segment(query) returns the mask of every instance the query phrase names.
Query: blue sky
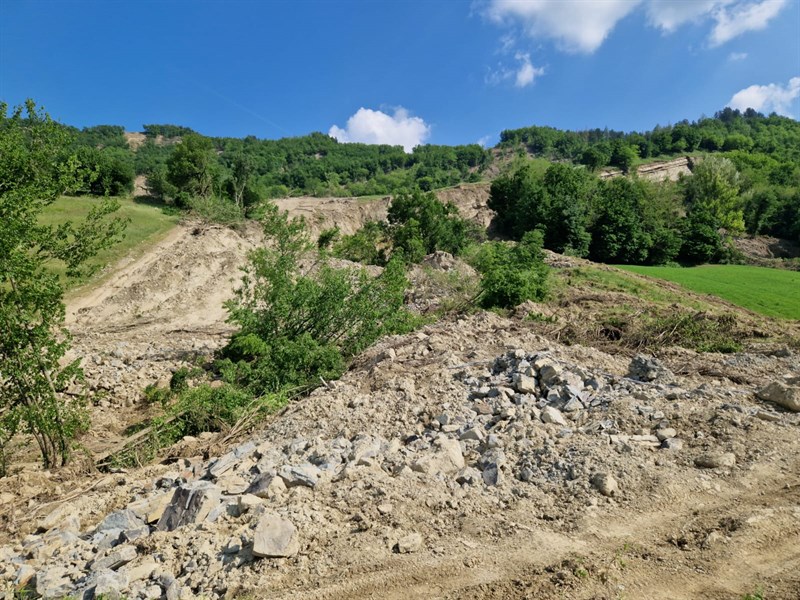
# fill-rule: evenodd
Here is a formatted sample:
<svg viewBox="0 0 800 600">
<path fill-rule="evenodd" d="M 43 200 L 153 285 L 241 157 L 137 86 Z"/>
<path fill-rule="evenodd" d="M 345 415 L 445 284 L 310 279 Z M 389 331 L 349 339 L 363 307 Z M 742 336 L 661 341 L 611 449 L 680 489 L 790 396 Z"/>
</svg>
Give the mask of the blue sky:
<svg viewBox="0 0 800 600">
<path fill-rule="evenodd" d="M 189 126 L 207 135 L 275 138 L 321 131 L 345 141 L 389 142 L 411 147 L 420 142 L 450 144 L 482 142 L 494 145 L 501 130 L 536 124 L 572 129 L 601 127 L 635 131 L 711 114 L 728 104 L 800 118 L 800 0 L 532 0 L 234 1 L 72 1 L 0 0 L 0 99 L 13 105 L 31 96 L 57 119 L 73 125 L 119 124 L 136 131 L 145 123 L 171 123 Z"/>
</svg>

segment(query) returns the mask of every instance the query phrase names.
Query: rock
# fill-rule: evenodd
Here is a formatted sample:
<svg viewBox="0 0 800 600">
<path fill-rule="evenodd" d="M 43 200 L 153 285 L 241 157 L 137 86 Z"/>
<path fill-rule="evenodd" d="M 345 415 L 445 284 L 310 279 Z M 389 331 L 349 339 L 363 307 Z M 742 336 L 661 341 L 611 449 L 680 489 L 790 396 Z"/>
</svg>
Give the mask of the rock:
<svg viewBox="0 0 800 600">
<path fill-rule="evenodd" d="M 545 386 L 550 386 L 555 384 L 560 376 L 563 370 L 561 366 L 555 363 L 552 359 L 546 357 L 542 357 L 535 360 L 532 366 L 538 372 L 541 383 Z"/>
<path fill-rule="evenodd" d="M 211 510 L 220 502 L 221 493 L 218 487 L 207 481 L 199 481 L 183 485 L 176 489 L 170 502 L 156 526 L 159 531 L 171 531 L 183 525 L 199 522 L 206 518 Z"/>
<path fill-rule="evenodd" d="M 399 553 L 413 553 L 418 551 L 422 548 L 423 540 L 422 536 L 418 533 L 415 532 L 407 535 L 399 539 L 395 547 L 396 551 Z"/>
<path fill-rule="evenodd" d="M 503 483 L 503 475 L 499 466 L 495 463 L 491 463 L 485 467 L 482 473 L 482 479 L 487 486 L 496 486 Z"/>
<path fill-rule="evenodd" d="M 415 462 L 412 466 L 413 470 L 419 472 L 433 475 L 438 474 L 446 474 L 455 473 L 464 468 L 465 465 L 460 443 L 456 440 L 438 438 L 436 442 L 438 449 L 435 453 L 426 455 Z"/>
<path fill-rule="evenodd" d="M 75 533 L 80 533 L 80 517 L 76 508 L 73 505 L 65 504 L 58 507 L 50 513 L 38 523 L 38 529 L 47 531 L 57 527 L 63 531 L 71 531 Z"/>
<path fill-rule="evenodd" d="M 657 359 L 641 354 L 637 354 L 632 360 L 629 366 L 628 376 L 633 379 L 646 382 L 650 382 L 658 380 L 670 380 L 674 377 L 671 371 L 664 366 L 662 362 Z"/>
<path fill-rule="evenodd" d="M 608 473 L 597 473 L 592 476 L 590 481 L 593 487 L 599 491 L 603 496 L 612 497 L 618 494 L 619 488 L 618 483 L 612 475 Z"/>
<path fill-rule="evenodd" d="M 354 440 L 352 450 L 350 454 L 350 460 L 357 465 L 368 465 L 381 454 L 384 444 L 384 440 L 367 435 L 363 435 Z"/>
<path fill-rule="evenodd" d="M 37 594 L 45 598 L 61 598 L 69 595 L 74 588 L 67 574 L 67 569 L 61 566 L 53 565 L 44 568 L 37 573 L 36 578 L 36 590 Z"/>
<path fill-rule="evenodd" d="M 465 484 L 474 485 L 482 480 L 482 473 L 473 467 L 466 467 L 459 472 L 456 478 L 457 483 L 461 484 L 461 485 Z"/>
<path fill-rule="evenodd" d="M 655 434 L 658 440 L 662 442 L 667 439 L 671 438 L 675 438 L 677 435 L 677 431 L 673 428 L 661 428 L 656 430 Z"/>
<path fill-rule="evenodd" d="M 31 566 L 27 564 L 22 564 L 17 571 L 14 580 L 14 586 L 18 589 L 25 588 L 37 574 L 35 569 Z"/>
<path fill-rule="evenodd" d="M 134 560 L 137 556 L 137 552 L 135 547 L 130 545 L 116 546 L 116 548 L 105 556 L 94 561 L 91 567 L 93 571 L 114 570 Z"/>
<path fill-rule="evenodd" d="M 287 487 L 303 486 L 313 488 L 318 484 L 321 476 L 321 470 L 316 466 L 309 464 L 295 466 L 289 465 L 281 467 L 278 474 Z"/>
<path fill-rule="evenodd" d="M 661 447 L 663 449 L 678 451 L 683 449 L 683 440 L 676 438 L 667 438 L 662 442 Z"/>
<path fill-rule="evenodd" d="M 170 492 L 161 492 L 157 494 L 134 502 L 128 505 L 127 509 L 133 512 L 138 518 L 147 523 L 155 523 L 160 519 L 170 502 L 172 495 Z"/>
<path fill-rule="evenodd" d="M 698 456 L 695 460 L 695 465 L 700 468 L 714 468 L 733 467 L 736 463 L 736 456 L 732 453 L 714 452 L 710 452 Z"/>
<path fill-rule="evenodd" d="M 378 512 L 382 515 L 386 515 L 391 514 L 394 508 L 392 504 L 390 503 L 382 503 L 377 506 L 377 508 Z"/>
<path fill-rule="evenodd" d="M 96 573 L 94 580 L 95 580 L 94 597 L 97 598 L 101 597 L 105 600 L 121 600 L 125 597 L 124 593 L 129 585 L 129 581 L 126 573 L 106 569 Z"/>
<path fill-rule="evenodd" d="M 551 406 L 545 406 L 541 412 L 541 422 L 563 426 L 567 426 L 567 423 L 561 411 Z"/>
<path fill-rule="evenodd" d="M 97 532 L 104 532 L 112 530 L 118 530 L 123 531 L 129 529 L 134 529 L 145 525 L 144 521 L 137 516 L 132 510 L 126 509 L 125 510 L 117 511 L 109 515 L 102 521 L 98 525 L 95 530 Z"/>
<path fill-rule="evenodd" d="M 240 514 L 247 512 L 258 506 L 263 504 L 263 499 L 255 495 L 251 494 L 244 494 L 238 497 L 238 507 Z"/>
<path fill-rule="evenodd" d="M 463 432 L 459 438 L 461 440 L 472 440 L 480 442 L 484 440 L 485 435 L 483 429 L 480 427 L 473 427 Z"/>
<path fill-rule="evenodd" d="M 245 493 L 251 494 L 264 499 L 271 498 L 282 493 L 287 489 L 286 485 L 281 477 L 268 473 L 264 473 L 256 478 Z"/>
<path fill-rule="evenodd" d="M 757 395 L 760 399 L 771 402 L 793 412 L 800 412 L 800 386 L 794 385 L 787 385 L 777 381 L 771 383 L 767 386 L 759 391 Z"/>
<path fill-rule="evenodd" d="M 126 573 L 130 582 L 134 582 L 132 581 L 146 580 L 151 578 L 157 567 L 156 563 L 152 558 L 148 557 L 140 564 L 126 569 Z"/>
<path fill-rule="evenodd" d="M 267 558 L 290 557 L 296 555 L 299 550 L 299 543 L 296 529 L 292 522 L 273 513 L 267 513 L 262 516 L 257 525 L 254 533 L 253 550 L 253 556 Z"/>
<path fill-rule="evenodd" d="M 536 394 L 538 388 L 538 384 L 535 378 L 529 376 L 521 373 L 514 373 L 512 380 L 514 387 L 519 393 L 526 394 Z"/>
</svg>

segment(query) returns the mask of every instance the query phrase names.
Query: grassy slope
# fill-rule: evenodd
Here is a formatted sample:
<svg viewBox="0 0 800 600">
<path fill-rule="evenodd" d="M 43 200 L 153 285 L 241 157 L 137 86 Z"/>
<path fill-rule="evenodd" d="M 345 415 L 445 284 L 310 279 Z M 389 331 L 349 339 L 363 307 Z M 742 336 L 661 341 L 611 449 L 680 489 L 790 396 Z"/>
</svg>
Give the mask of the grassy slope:
<svg viewBox="0 0 800 600">
<path fill-rule="evenodd" d="M 139 250 L 156 242 L 178 222 L 179 216 L 164 215 L 158 208 L 121 197 L 118 216 L 129 219 L 124 238 L 120 243 L 102 252 L 92 260 L 92 264 L 97 264 L 103 267 L 117 261 L 134 249 Z M 99 199 L 88 197 L 62 197 L 47 208 L 40 218 L 40 223 L 56 225 L 71 220 L 78 220 L 86 216 L 92 206 L 97 203 Z M 65 270 L 62 264 L 52 264 L 52 270 L 62 276 Z M 86 282 L 72 281 L 67 284 L 72 287 Z"/>
<path fill-rule="evenodd" d="M 790 319 L 800 319 L 800 272 L 739 265 L 710 265 L 692 268 L 625 266 L 619 267 L 633 272 L 674 282 L 696 292 L 715 295 L 737 305 L 768 316 Z"/>
</svg>

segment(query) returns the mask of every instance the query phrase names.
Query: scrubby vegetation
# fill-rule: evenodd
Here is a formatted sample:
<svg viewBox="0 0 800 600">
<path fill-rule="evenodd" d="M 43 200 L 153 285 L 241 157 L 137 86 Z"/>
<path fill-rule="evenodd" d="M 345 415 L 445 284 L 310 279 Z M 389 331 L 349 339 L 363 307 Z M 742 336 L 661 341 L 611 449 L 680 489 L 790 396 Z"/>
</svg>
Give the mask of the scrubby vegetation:
<svg viewBox="0 0 800 600">
<path fill-rule="evenodd" d="M 29 434 L 36 440 L 45 469 L 68 463 L 72 453 L 74 438 L 87 427 L 80 360 L 64 361 L 69 345 L 69 336 L 64 327 L 63 287 L 58 276 L 46 268 L 51 261 L 63 264 L 66 277 L 77 277 L 86 273 L 88 259 L 118 239 L 124 228 L 124 221 L 108 218 L 119 206 L 110 200 L 97 203 L 80 222 L 63 223 L 57 226 L 40 224 L 39 218 L 44 209 L 85 175 L 71 150 L 69 134 L 29 101 L 25 107 L 18 107 L 9 115 L 7 105 L 0 105 L 0 331 L 0 476 L 6 472 L 5 447 L 19 433 Z"/>
</svg>

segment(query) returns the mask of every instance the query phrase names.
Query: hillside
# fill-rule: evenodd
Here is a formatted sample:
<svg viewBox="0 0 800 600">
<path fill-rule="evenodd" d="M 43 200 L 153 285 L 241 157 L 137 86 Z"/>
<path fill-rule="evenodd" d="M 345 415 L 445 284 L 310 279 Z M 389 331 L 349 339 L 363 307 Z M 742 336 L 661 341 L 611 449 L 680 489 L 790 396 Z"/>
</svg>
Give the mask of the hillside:
<svg viewBox="0 0 800 600">
<path fill-rule="evenodd" d="M 557 283 L 552 300 L 503 316 L 487 312 L 455 314 L 413 333 L 387 338 L 360 356 L 344 376 L 295 401 L 262 425 L 184 439 L 151 465 L 99 473 L 80 460 L 73 471 L 41 472 L 31 463 L 0 481 L 3 576 L 9 587 L 25 586 L 48 598 L 91 590 L 110 597 L 408 598 L 587 598 L 612 597 L 731 598 L 762 590 L 771 599 L 791 599 L 800 584 L 800 516 L 796 507 L 799 415 L 757 396 L 767 384 L 799 373 L 797 323 L 779 323 L 738 310 L 729 304 L 582 260 L 549 254 Z M 186 221 L 134 262 L 121 263 L 99 288 L 70 302 L 68 324 L 95 394 L 92 431 L 80 441 L 95 457 L 119 446 L 127 426 L 153 413 L 141 391 L 220 347 L 231 332 L 220 303 L 231 294 L 247 250 L 259 243 L 260 233 L 250 225 L 236 230 Z M 673 345 L 643 358 L 625 336 L 643 316 L 680 308 L 709 315 L 731 314 L 744 334 L 745 351 L 732 354 L 700 353 Z M 345 232 L 385 213 L 385 201 L 289 199 L 280 202 L 320 230 L 337 223 Z M 414 274 L 413 302 L 421 307 L 452 294 L 447 274 L 459 261 L 439 258 Z M 483 225 L 487 224 L 486 186 L 466 186 L 441 192 Z M 617 341 L 600 330 L 620 308 L 631 322 Z"/>
</svg>

